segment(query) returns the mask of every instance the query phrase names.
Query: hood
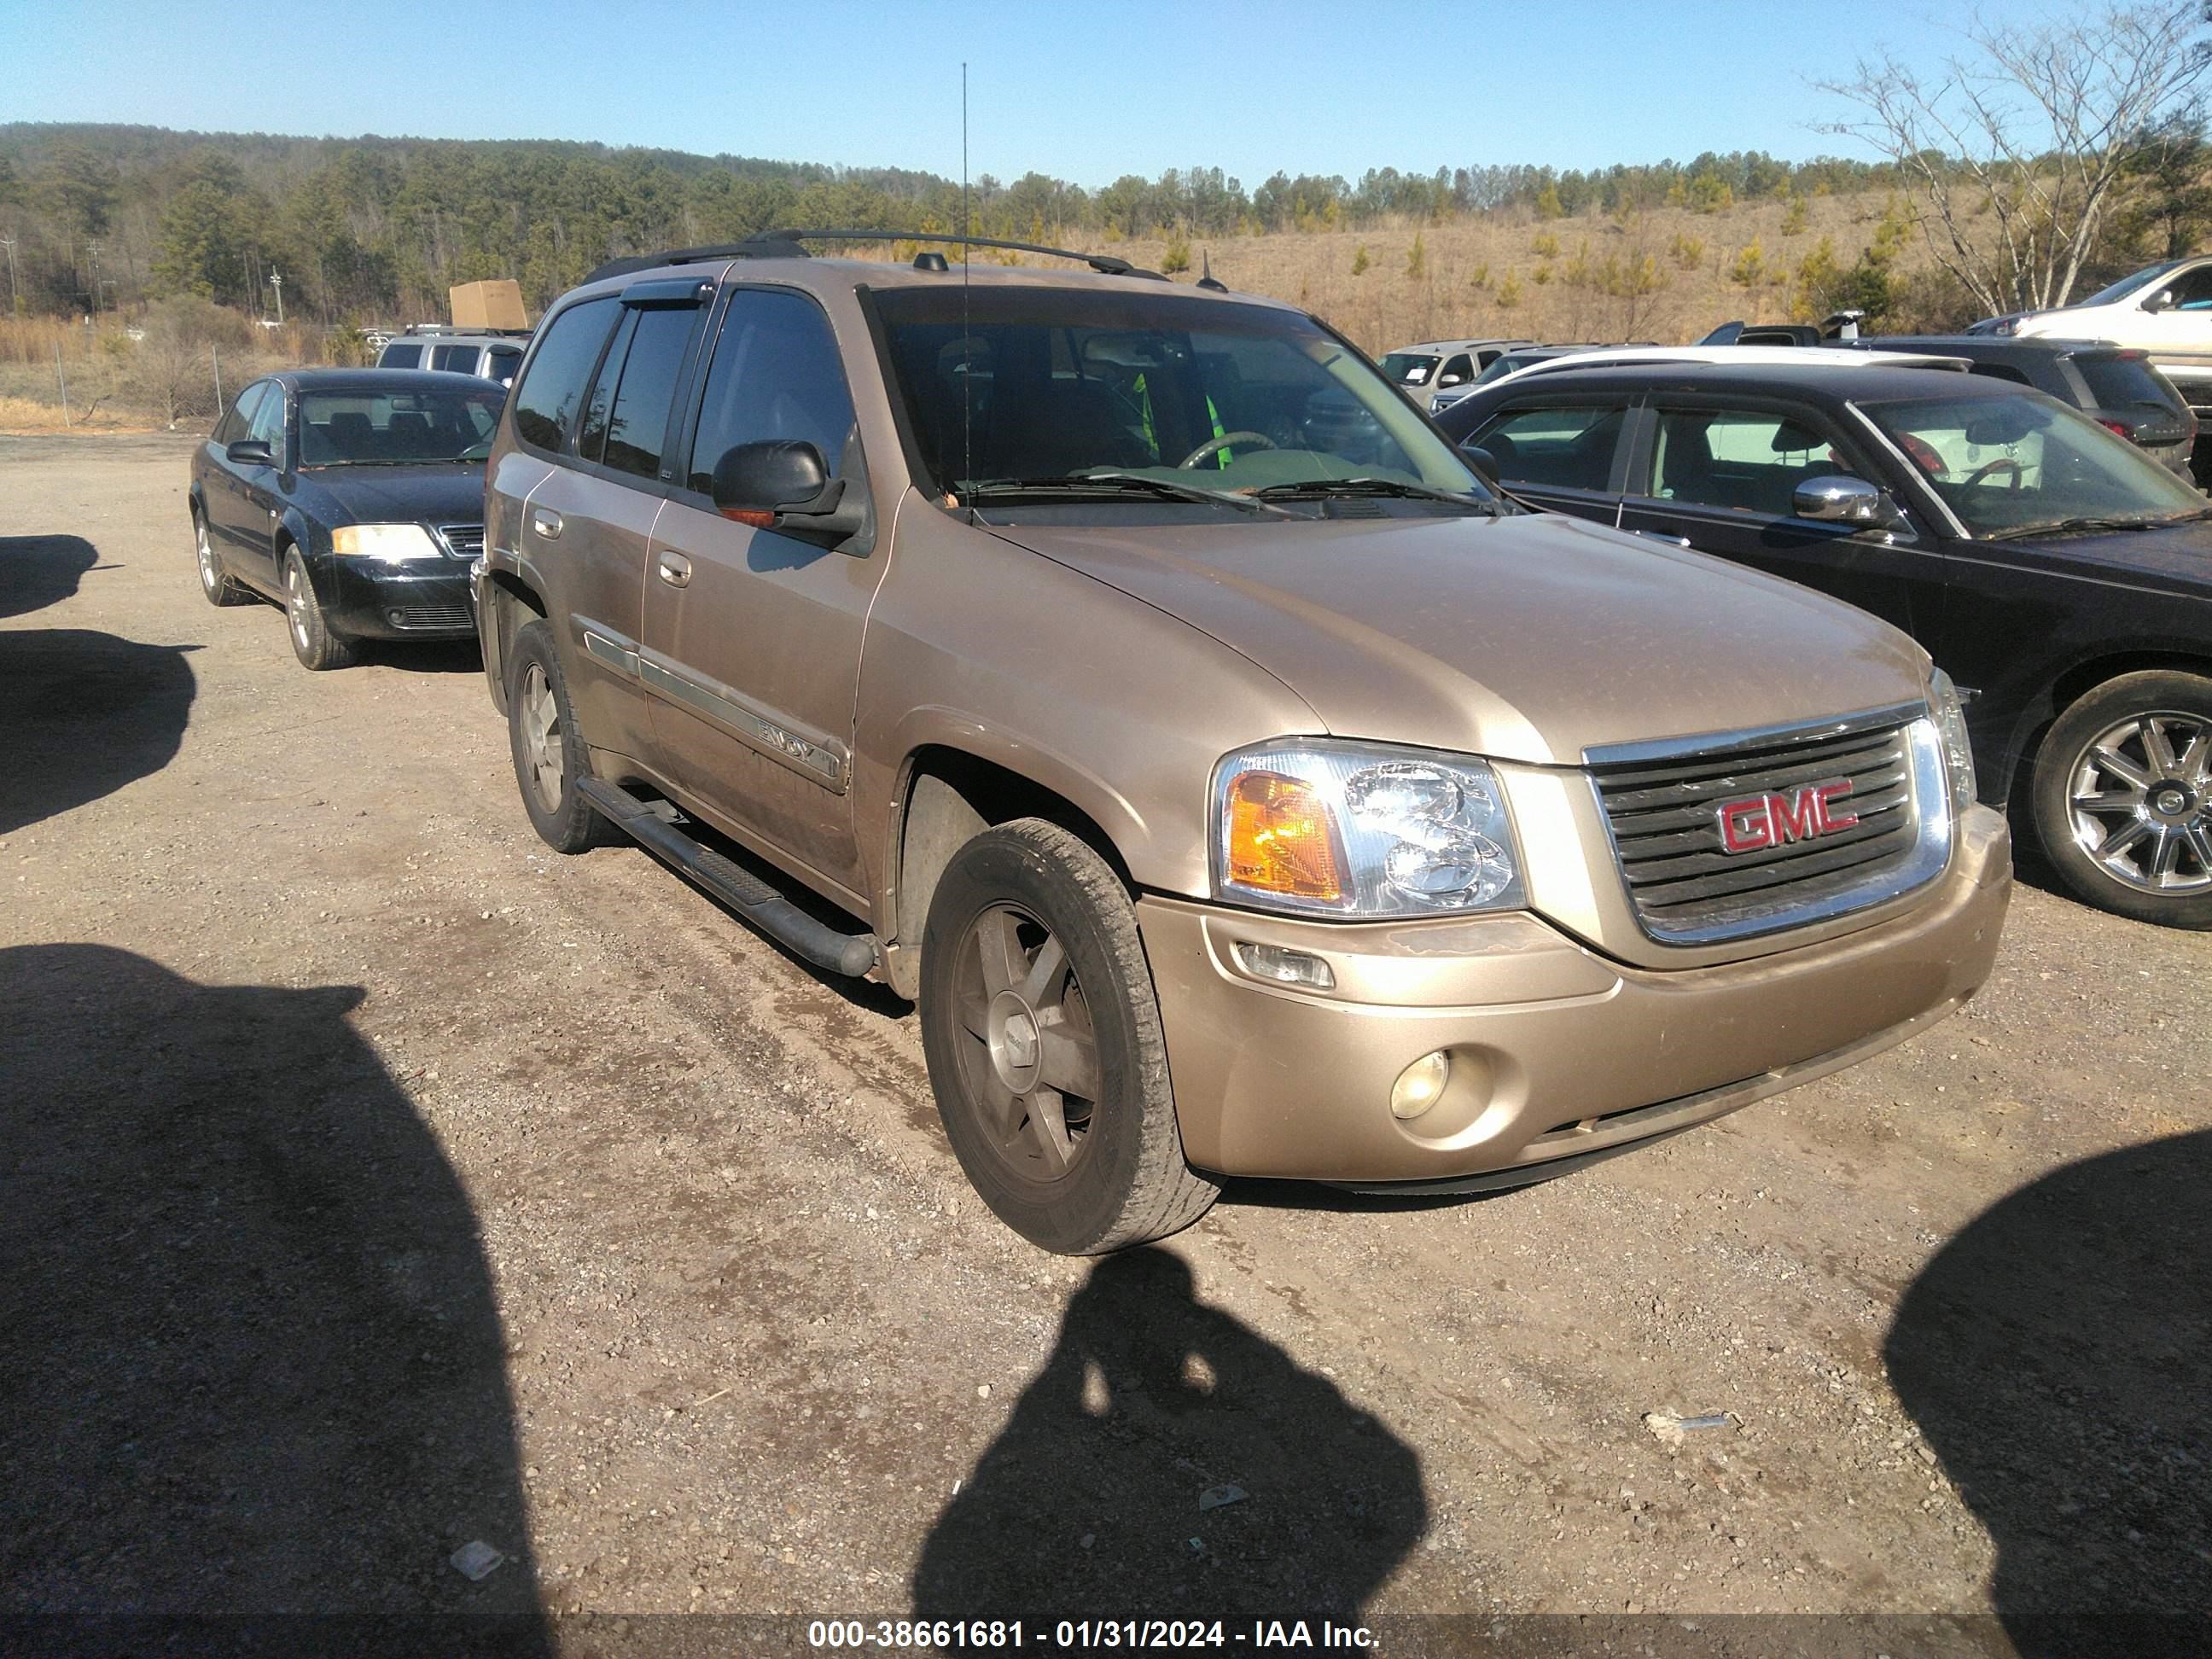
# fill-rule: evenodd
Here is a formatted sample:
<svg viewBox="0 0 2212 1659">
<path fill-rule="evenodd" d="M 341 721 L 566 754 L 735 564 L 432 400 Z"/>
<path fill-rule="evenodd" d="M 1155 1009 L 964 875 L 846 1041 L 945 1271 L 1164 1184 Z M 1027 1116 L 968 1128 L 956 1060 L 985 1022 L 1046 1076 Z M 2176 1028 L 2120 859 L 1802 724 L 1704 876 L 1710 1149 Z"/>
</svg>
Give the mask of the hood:
<svg viewBox="0 0 2212 1659">
<path fill-rule="evenodd" d="M 1090 575 L 1194 625 L 1273 674 L 1310 704 L 1329 733 L 1473 752 L 1535 763 L 1578 764 L 1587 747 L 1818 720 L 1920 698 L 1925 691 L 1926 656 L 1907 636 L 1867 614 L 1798 586 L 1667 544 L 1554 514 L 1502 518 L 1096 528 L 994 527 L 994 533 Z"/>
<path fill-rule="evenodd" d="M 447 463 L 419 466 L 334 467 L 301 471 L 301 479 L 309 481 L 335 510 L 331 523 L 425 522 L 429 523 L 481 522 L 483 517 L 484 471 L 482 464 L 458 465 Z"/>
</svg>

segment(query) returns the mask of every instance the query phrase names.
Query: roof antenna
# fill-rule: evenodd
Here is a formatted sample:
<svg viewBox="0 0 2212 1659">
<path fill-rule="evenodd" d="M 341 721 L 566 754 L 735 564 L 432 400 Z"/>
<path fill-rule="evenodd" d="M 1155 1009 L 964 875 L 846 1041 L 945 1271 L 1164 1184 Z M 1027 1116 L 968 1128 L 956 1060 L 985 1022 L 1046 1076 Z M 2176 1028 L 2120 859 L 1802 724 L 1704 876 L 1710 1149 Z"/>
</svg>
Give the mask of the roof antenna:
<svg viewBox="0 0 2212 1659">
<path fill-rule="evenodd" d="M 1195 285 L 1199 289 L 1217 292 L 1229 292 L 1227 285 L 1212 276 L 1210 266 L 1210 250 L 1204 250 L 1202 253 L 1203 274 Z"/>
<path fill-rule="evenodd" d="M 963 353 L 962 383 L 963 444 L 963 479 L 969 487 L 969 517 L 974 522 L 974 473 L 972 445 L 973 364 L 969 296 L 973 248 L 963 242 Z M 968 64 L 964 60 L 962 65 L 962 234 L 964 239 L 972 234 L 969 212 Z"/>
</svg>

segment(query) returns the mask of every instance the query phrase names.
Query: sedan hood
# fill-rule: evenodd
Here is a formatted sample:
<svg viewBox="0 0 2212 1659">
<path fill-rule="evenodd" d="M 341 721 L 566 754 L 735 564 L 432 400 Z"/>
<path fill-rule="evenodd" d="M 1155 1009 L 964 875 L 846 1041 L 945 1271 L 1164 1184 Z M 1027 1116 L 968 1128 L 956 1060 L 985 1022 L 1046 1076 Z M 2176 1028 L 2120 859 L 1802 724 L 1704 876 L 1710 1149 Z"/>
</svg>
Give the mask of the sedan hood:
<svg viewBox="0 0 2212 1659">
<path fill-rule="evenodd" d="M 477 523 L 483 518 L 484 469 L 481 464 L 443 464 L 415 466 L 336 466 L 302 471 L 335 510 L 330 517 L 332 524 L 395 522 Z"/>
<path fill-rule="evenodd" d="M 1806 589 L 1667 544 L 1551 514 L 1498 519 L 1419 519 L 1110 529 L 1012 526 L 994 532 L 1185 620 L 1275 675 L 1311 706 L 1328 733 L 1468 751 L 1534 763 L 1578 764 L 1588 747 L 1806 721 L 1916 700 L 1925 691 L 1926 656 L 1907 636 L 1872 617 Z"/>
</svg>

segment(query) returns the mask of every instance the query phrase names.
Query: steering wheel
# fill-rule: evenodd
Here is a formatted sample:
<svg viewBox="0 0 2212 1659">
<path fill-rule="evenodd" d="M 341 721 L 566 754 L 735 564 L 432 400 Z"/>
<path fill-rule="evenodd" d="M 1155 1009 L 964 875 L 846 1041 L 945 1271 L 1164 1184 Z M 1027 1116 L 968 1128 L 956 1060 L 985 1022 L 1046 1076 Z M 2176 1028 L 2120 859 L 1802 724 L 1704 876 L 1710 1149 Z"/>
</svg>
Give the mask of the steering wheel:
<svg viewBox="0 0 2212 1659">
<path fill-rule="evenodd" d="M 1180 469 L 1193 469 L 1221 450 L 1234 447 L 1274 450 L 1279 447 L 1264 434 L 1249 430 L 1240 430 L 1212 437 L 1194 448 L 1177 464 Z"/>
<path fill-rule="evenodd" d="M 2000 456 L 1984 464 L 1971 472 L 1960 487 L 1965 489 L 1975 486 L 1991 475 L 2000 471 L 2008 471 L 2010 475 L 2010 488 L 2016 490 L 2021 487 L 2025 471 L 2019 461 L 2008 456 Z"/>
</svg>

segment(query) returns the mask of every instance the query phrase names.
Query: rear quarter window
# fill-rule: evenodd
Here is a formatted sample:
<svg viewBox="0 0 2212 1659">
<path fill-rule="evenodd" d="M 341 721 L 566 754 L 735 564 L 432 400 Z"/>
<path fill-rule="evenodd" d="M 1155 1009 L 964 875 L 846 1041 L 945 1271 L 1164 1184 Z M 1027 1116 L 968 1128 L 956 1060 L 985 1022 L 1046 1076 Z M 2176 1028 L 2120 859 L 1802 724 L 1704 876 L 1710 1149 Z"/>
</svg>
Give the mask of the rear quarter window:
<svg viewBox="0 0 2212 1659">
<path fill-rule="evenodd" d="M 2076 356 L 2073 364 L 2090 391 L 2090 407 L 2117 410 L 2148 407 L 2170 410 L 2175 404 L 2174 398 L 2146 358 Z"/>
<path fill-rule="evenodd" d="M 609 295 L 578 303 L 558 313 L 546 326 L 545 333 L 513 396 L 515 434 L 522 442 L 543 451 L 559 452 L 619 308 L 618 298 Z"/>
<path fill-rule="evenodd" d="M 395 344 L 386 345 L 379 360 L 379 367 L 387 368 L 416 368 L 422 365 L 422 348 L 416 344 Z"/>
</svg>

